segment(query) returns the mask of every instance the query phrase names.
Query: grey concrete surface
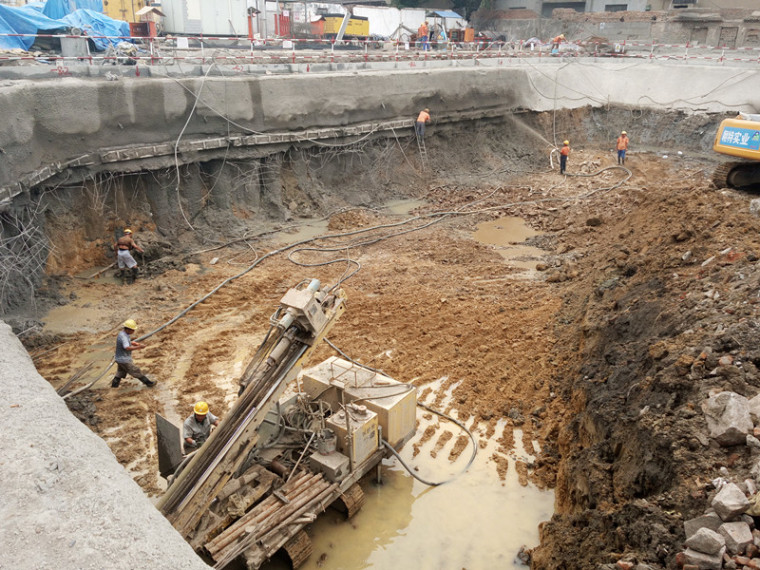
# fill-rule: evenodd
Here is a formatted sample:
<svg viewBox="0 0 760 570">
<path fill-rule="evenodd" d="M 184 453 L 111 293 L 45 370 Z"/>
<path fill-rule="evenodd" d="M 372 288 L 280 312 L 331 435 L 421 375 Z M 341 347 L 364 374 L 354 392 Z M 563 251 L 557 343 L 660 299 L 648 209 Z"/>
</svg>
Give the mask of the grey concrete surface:
<svg viewBox="0 0 760 570">
<path fill-rule="evenodd" d="M 9 327 L 0 320 L 0 388 L 4 396 L 0 424 L 3 434 L 0 458 L 0 550 L 2 554 L 1 568 L 34 569 L 197 569 L 208 568 L 145 496 L 139 487 L 118 463 L 105 443 L 72 415 L 52 388 L 36 371 L 30 358 Z"/>
<path fill-rule="evenodd" d="M 192 78 L 124 78 L 118 81 L 66 77 L 51 81 L 12 81 L 0 85 L 0 159 L 0 189 L 39 169 L 105 148 L 122 148 L 137 144 L 174 143 L 182 132 L 183 140 L 233 133 L 254 133 L 343 126 L 370 121 L 380 121 L 414 117 L 421 107 L 430 107 L 434 114 L 451 114 L 478 109 L 498 110 L 506 114 L 517 109 L 544 111 L 591 106 L 624 106 L 632 109 L 649 108 L 688 112 L 760 112 L 760 75 L 757 70 L 723 66 L 674 65 L 643 60 L 627 61 L 549 60 L 538 64 L 531 60 L 503 66 L 496 60 L 461 62 L 455 67 L 433 67 L 338 73 L 250 76 L 208 76 Z"/>
</svg>

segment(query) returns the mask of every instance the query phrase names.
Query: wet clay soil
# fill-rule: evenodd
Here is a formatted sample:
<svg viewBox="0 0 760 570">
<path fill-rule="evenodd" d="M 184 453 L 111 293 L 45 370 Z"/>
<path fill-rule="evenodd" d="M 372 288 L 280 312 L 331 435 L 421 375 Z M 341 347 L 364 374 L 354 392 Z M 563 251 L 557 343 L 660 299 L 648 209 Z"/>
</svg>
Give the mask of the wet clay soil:
<svg viewBox="0 0 760 570">
<path fill-rule="evenodd" d="M 560 177 L 556 171 L 514 175 L 500 184 L 433 186 L 418 193 L 425 203 L 414 214 L 461 211 L 423 229 L 348 250 L 362 269 L 343 284 L 348 297 L 347 311 L 330 333 L 330 340 L 348 355 L 401 381 L 416 383 L 423 399 L 479 429 L 482 449 L 498 433 L 493 468 L 503 480 L 506 462 L 498 459 L 513 450 L 515 428 L 532 460 L 520 466 L 521 482 L 556 489 L 555 516 L 541 531 L 542 544 L 532 555 L 537 568 L 586 568 L 624 558 L 658 567 L 670 566 L 683 538 L 682 521 L 705 509 L 707 483 L 729 459 L 729 453 L 704 444 L 694 435 L 706 431 L 699 404 L 711 388 L 725 387 L 754 396 L 760 388 L 760 355 L 753 343 L 757 313 L 759 221 L 748 213 L 749 195 L 713 189 L 708 182 L 712 164 L 643 153 L 627 160 L 633 176 L 620 187 L 608 189 L 626 177 L 621 169 L 586 177 Z M 131 379 L 112 391 L 107 374 L 79 405 L 94 431 L 100 434 L 149 495 L 160 494 L 153 414 L 159 412 L 178 424 L 201 397 L 222 415 L 236 393 L 235 382 L 265 334 L 269 319 L 286 289 L 311 276 L 332 284 L 352 267 L 346 262 L 303 268 L 277 255 L 226 286 L 173 325 L 150 337 L 134 359 L 159 385 L 150 391 Z M 245 249 L 229 248 L 198 256 L 198 263 L 126 286 L 107 278 L 71 283 L 86 318 L 95 310 L 101 322 L 82 323 L 80 331 L 62 336 L 64 343 L 34 360 L 40 371 L 56 388 L 88 360 L 98 358 L 98 373 L 108 362 L 118 326 L 126 318 L 135 318 L 145 334 L 277 245 L 262 240 Z M 546 251 L 534 275 L 510 264 L 493 245 L 478 242 L 472 235 L 479 225 L 505 216 L 520 217 L 537 233 L 527 244 Z M 328 230 L 334 233 L 398 221 L 400 217 L 380 209 L 351 211 L 331 217 Z M 591 172 L 614 163 L 611 153 L 578 151 L 570 164 L 570 173 Z M 310 264 L 347 257 L 344 253 L 297 252 L 292 258 Z M 721 355 L 731 353 L 745 365 L 709 375 Z M 450 426 L 442 425 L 417 441 L 439 439 Z M 312 360 L 314 364 L 335 353 L 323 344 Z M 731 465 L 740 470 L 750 460 L 740 452 Z M 346 246 L 355 236 L 319 243 Z M 56 333 L 54 314 L 47 326 Z M 78 317 L 69 311 L 66 326 Z M 499 422 L 513 428 L 496 431 Z M 386 229 L 368 236 L 389 235 Z"/>
</svg>

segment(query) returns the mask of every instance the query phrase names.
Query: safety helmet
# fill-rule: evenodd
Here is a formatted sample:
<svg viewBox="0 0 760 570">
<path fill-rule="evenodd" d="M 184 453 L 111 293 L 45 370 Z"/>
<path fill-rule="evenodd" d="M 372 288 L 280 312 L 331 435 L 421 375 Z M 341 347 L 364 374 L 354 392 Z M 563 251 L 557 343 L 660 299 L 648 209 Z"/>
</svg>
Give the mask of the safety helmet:
<svg viewBox="0 0 760 570">
<path fill-rule="evenodd" d="M 209 407 L 207 403 L 203 401 L 198 401 L 194 406 L 194 413 L 198 415 L 205 415 L 209 412 Z"/>
<path fill-rule="evenodd" d="M 425 108 L 424 111 L 429 113 L 430 109 L 429 111 L 429 108 Z"/>
<path fill-rule="evenodd" d="M 626 135 L 627 133 L 624 129 L 621 133 L 621 134 Z"/>
<path fill-rule="evenodd" d="M 132 234 L 132 230 L 128 228 L 124 229 L 124 234 Z"/>
<path fill-rule="evenodd" d="M 135 330 L 137 329 L 137 323 L 132 319 L 128 319 L 123 323 L 123 327 L 128 329 Z"/>
<path fill-rule="evenodd" d="M 569 141 L 568 140 L 564 140 L 566 141 L 563 141 L 563 145 L 569 145 Z"/>
</svg>

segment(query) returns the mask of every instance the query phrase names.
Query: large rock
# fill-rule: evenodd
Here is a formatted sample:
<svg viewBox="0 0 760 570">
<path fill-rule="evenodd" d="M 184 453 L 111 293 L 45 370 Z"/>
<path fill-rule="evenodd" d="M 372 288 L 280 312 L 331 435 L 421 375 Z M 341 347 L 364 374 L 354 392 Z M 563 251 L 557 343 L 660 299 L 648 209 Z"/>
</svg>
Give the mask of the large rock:
<svg viewBox="0 0 760 570">
<path fill-rule="evenodd" d="M 723 535 L 707 528 L 701 528 L 691 536 L 686 542 L 686 546 L 692 549 L 705 554 L 717 554 L 726 544 L 726 540 Z M 752 533 L 750 533 L 750 540 L 752 537 Z M 726 524 L 736 524 L 734 523 L 723 523 Z M 731 552 L 730 547 L 727 551 Z"/>
<path fill-rule="evenodd" d="M 696 566 L 701 570 L 721 570 L 723 563 L 723 555 L 725 551 L 725 547 L 720 549 L 718 553 L 712 555 L 699 552 L 688 547 L 684 552 L 684 557 L 683 557 L 685 564 L 691 564 Z"/>
<path fill-rule="evenodd" d="M 687 547 L 702 553 L 713 555 L 717 554 L 723 547 L 727 546 L 726 541 L 723 535 L 707 528 L 700 528 L 697 532 L 692 535 L 685 543 Z M 736 552 L 732 552 L 729 546 L 728 551 L 733 554 Z M 737 524 L 735 523 L 724 523 L 723 527 L 727 524 Z M 750 531 L 750 541 L 752 537 Z"/>
<path fill-rule="evenodd" d="M 718 529 L 720 534 L 725 540 L 725 545 L 729 554 L 734 555 L 743 553 L 748 545 L 753 543 L 753 536 L 749 525 L 743 521 L 725 523 Z"/>
<path fill-rule="evenodd" d="M 749 501 L 739 487 L 733 483 L 726 483 L 712 501 L 711 506 L 723 521 L 732 521 L 740 517 L 750 505 Z"/>
<path fill-rule="evenodd" d="M 711 436 L 722 446 L 732 446 L 746 443 L 746 435 L 752 432 L 754 426 L 751 419 L 749 401 L 744 397 L 733 392 L 726 391 L 711 397 L 703 402 L 702 407 Z"/>
<path fill-rule="evenodd" d="M 688 539 L 703 527 L 716 532 L 723 522 L 719 515 L 716 513 L 709 513 L 698 517 L 684 521 L 684 529 L 687 540 Z"/>
</svg>

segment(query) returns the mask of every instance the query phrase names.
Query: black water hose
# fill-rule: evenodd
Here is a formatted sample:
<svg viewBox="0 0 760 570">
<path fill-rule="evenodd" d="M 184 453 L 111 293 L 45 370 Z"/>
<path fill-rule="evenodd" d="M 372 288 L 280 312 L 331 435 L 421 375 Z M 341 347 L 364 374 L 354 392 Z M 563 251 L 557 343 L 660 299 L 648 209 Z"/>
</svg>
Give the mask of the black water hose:
<svg viewBox="0 0 760 570">
<path fill-rule="evenodd" d="M 449 416 L 431 408 L 425 404 L 417 403 L 418 406 L 454 423 L 468 434 L 472 442 L 473 449 L 472 454 L 467 464 L 460 473 L 451 478 L 444 481 L 436 482 L 427 481 L 415 473 L 413 469 L 408 465 L 404 461 L 395 449 L 386 441 L 382 440 L 383 445 L 395 456 L 410 475 L 422 483 L 431 486 L 439 486 L 454 481 L 468 470 L 474 461 L 477 454 L 477 443 L 472 433 L 460 422 Z"/>
</svg>

